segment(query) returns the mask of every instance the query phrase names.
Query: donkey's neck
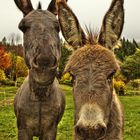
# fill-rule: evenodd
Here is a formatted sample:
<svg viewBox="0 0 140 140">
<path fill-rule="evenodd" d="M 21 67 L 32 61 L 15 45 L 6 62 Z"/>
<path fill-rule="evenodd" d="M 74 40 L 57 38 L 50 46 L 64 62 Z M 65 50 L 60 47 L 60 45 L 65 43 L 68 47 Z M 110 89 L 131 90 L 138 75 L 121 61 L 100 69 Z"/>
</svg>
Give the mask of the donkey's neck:
<svg viewBox="0 0 140 140">
<path fill-rule="evenodd" d="M 35 99 L 43 100 L 50 96 L 50 93 L 54 93 L 52 92 L 53 90 L 53 83 L 55 82 L 49 83 L 48 81 L 48 84 L 44 85 L 43 85 L 40 83 L 35 81 L 33 77 L 29 74 L 29 85 L 31 93 L 34 99 Z"/>
</svg>

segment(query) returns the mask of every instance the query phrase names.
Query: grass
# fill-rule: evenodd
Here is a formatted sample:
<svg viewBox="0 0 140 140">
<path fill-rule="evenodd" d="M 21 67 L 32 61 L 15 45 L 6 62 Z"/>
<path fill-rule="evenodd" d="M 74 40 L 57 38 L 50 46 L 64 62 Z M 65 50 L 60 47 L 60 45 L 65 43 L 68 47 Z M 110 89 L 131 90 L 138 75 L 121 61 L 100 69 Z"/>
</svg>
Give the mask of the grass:
<svg viewBox="0 0 140 140">
<path fill-rule="evenodd" d="M 11 87 L 0 87 L 0 101 L 4 100 L 13 99 L 13 95 L 16 93 L 17 89 L 17 87 L 13 87 L 15 86 Z"/>
<path fill-rule="evenodd" d="M 125 127 L 124 132 L 125 130 L 124 140 L 139 140 L 140 138 L 140 96 L 124 96 L 120 97 L 120 98 L 125 109 Z M 61 85 L 61 87 L 64 91 L 66 94 L 66 103 L 67 103 L 64 115 L 58 127 L 57 140 L 72 140 L 73 126 L 73 116 L 74 112 L 73 109 L 73 105 L 72 88 L 68 86 Z M 15 140 L 17 139 L 17 135 L 16 120 L 13 111 L 13 106 L 10 101 L 10 103 L 8 104 L 0 104 L 0 140 Z M 9 100 L 13 99 L 14 96 L 17 89 L 18 88 L 12 87 L 6 87 L 4 88 L 0 88 L 0 101 L 1 103 L 4 99 L 5 101 L 5 103 Z M 37 138 L 34 138 L 34 140 L 37 140 Z M 5 95 L 4 93 L 5 91 Z"/>
<path fill-rule="evenodd" d="M 125 97 L 120 97 L 121 101 L 123 104 L 125 112 L 125 126 L 124 133 L 125 131 L 124 139 L 127 140 L 139 140 L 140 138 L 140 96 L 127 96 Z"/>
</svg>

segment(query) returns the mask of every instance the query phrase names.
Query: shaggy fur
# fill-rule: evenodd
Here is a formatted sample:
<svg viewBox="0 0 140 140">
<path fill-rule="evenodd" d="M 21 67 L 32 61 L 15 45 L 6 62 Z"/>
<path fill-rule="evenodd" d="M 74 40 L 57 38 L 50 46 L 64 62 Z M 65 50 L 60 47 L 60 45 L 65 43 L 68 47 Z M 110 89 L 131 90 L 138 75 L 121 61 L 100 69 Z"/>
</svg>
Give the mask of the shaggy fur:
<svg viewBox="0 0 140 140">
<path fill-rule="evenodd" d="M 117 42 L 120 37 L 123 28 L 124 18 L 123 0 L 112 0 L 112 3 L 104 18 L 102 26 L 98 38 L 94 37 L 92 31 L 87 29 L 87 37 L 84 33 L 75 15 L 66 3 L 65 0 L 57 0 L 58 12 L 58 16 L 62 33 L 67 42 L 75 49 L 78 49 L 71 55 L 65 69 L 64 73 L 68 72 L 72 75 L 73 79 L 73 92 L 75 108 L 75 140 L 123 140 L 123 113 L 121 105 L 116 95 L 113 91 L 113 76 L 119 68 L 114 55 L 112 51 Z"/>
<path fill-rule="evenodd" d="M 75 125 L 79 125 L 81 123 L 82 126 L 87 126 L 86 130 L 87 129 L 91 127 L 92 123 L 94 123 L 94 114 L 90 109 L 87 113 L 81 111 L 81 108 L 86 104 L 90 105 L 92 106 L 95 102 L 103 112 L 101 112 L 105 115 L 98 115 L 101 116 L 107 116 L 101 120 L 105 120 L 106 128 L 107 126 L 106 135 L 104 139 L 105 140 L 122 140 L 123 128 L 123 115 L 122 108 L 118 99 L 115 93 L 113 93 L 113 87 L 112 82 L 111 80 L 108 87 L 108 84 L 107 77 L 111 74 L 116 72 L 119 68 L 119 66 L 116 61 L 115 57 L 111 51 L 99 45 L 92 46 L 90 45 L 91 46 L 86 46 L 75 51 L 70 58 L 65 69 L 65 72 L 70 72 L 73 76 L 75 80 L 74 81 L 74 91 L 73 96 L 74 94 L 75 110 Z M 77 140 L 81 140 L 77 134 L 75 134 L 75 139 Z M 84 113 L 84 120 L 80 118 Z M 100 120 L 99 116 L 97 119 L 96 121 Z M 85 140 L 94 140 L 89 138 Z M 89 116 L 88 114 L 90 114 L 90 118 Z"/>
</svg>

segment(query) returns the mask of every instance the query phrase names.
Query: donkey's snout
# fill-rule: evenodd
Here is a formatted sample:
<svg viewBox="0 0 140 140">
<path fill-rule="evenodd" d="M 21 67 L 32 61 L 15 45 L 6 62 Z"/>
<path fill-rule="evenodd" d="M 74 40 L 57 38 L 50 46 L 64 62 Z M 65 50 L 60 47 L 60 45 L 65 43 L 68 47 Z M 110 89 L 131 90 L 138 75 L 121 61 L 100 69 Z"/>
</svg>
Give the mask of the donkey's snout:
<svg viewBox="0 0 140 140">
<path fill-rule="evenodd" d="M 45 66 L 43 67 L 47 66 L 46 67 L 50 65 L 50 60 L 48 60 L 44 58 L 45 59 L 39 59 L 37 60 L 37 64 L 40 66 Z"/>
<path fill-rule="evenodd" d="M 52 66 L 56 65 L 56 58 L 53 56 L 48 56 L 38 55 L 40 56 L 36 57 L 35 62 L 34 62 L 37 66 L 41 68 L 42 67 L 54 67 Z"/>
<path fill-rule="evenodd" d="M 105 126 L 101 124 L 98 124 L 93 127 L 84 126 L 80 125 L 76 125 L 75 128 L 75 132 L 79 137 L 84 139 L 89 138 L 98 139 L 99 140 L 105 137 L 106 131 L 106 127 Z"/>
</svg>

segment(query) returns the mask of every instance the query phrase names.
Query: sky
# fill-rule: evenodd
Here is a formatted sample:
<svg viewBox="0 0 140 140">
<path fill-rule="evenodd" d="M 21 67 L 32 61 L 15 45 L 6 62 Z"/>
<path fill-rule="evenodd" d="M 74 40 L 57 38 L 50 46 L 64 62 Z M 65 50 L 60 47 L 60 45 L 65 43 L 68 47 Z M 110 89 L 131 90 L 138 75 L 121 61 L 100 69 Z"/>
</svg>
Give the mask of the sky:
<svg viewBox="0 0 140 140">
<path fill-rule="evenodd" d="M 100 29 L 103 18 L 111 3 L 111 0 L 67 0 L 69 1 L 68 3 L 76 15 L 80 22 L 81 26 L 85 26 L 85 25 L 89 26 L 89 25 L 95 29 L 101 30 Z M 22 18 L 23 17 L 22 13 L 16 6 L 14 2 L 14 0 L 1 0 L 0 9 L 0 39 L 1 41 L 4 36 L 8 38 L 12 33 L 19 34 L 22 38 L 22 33 L 20 32 L 18 28 L 18 24 Z M 125 20 L 124 27 L 122 35 L 122 37 L 124 37 L 130 40 L 132 40 L 134 38 L 135 40 L 140 42 L 140 0 L 124 0 L 125 2 L 124 9 L 125 7 Z M 47 9 L 48 3 L 49 5 L 50 0 L 40 0 L 43 8 L 44 10 Z M 39 1 L 39 0 L 35 0 L 31 0 L 34 8 L 36 8 Z"/>
</svg>

